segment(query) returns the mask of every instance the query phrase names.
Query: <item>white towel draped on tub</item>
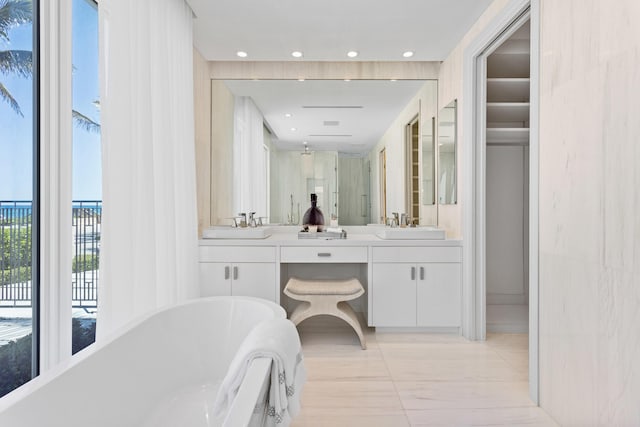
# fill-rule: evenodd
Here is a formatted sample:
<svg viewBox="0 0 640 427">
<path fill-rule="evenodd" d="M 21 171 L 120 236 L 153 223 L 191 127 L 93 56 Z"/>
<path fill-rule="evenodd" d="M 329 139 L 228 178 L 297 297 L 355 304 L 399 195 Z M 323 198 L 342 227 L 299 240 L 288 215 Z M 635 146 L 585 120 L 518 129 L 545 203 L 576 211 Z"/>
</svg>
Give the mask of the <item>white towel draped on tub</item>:
<svg viewBox="0 0 640 427">
<path fill-rule="evenodd" d="M 272 360 L 270 378 L 270 384 L 267 393 L 266 402 L 268 406 L 265 426 L 289 426 L 293 417 L 299 412 L 302 388 L 306 378 L 306 373 L 303 361 L 300 342 L 296 327 L 289 320 L 280 318 L 267 320 L 257 325 L 247 336 L 240 346 L 233 359 L 219 390 L 214 407 L 214 414 L 229 409 L 243 380 L 251 361 L 257 358 L 268 358 Z M 255 425 L 255 421 L 261 422 L 263 415 L 262 411 L 256 411 L 250 425 Z"/>
</svg>

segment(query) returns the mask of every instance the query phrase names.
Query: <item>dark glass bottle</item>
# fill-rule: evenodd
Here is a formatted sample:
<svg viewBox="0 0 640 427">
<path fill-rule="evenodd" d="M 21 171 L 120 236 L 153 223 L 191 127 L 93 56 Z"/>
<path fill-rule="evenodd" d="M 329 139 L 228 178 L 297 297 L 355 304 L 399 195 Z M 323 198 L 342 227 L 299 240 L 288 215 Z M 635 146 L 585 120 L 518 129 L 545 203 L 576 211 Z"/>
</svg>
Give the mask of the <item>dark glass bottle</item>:
<svg viewBox="0 0 640 427">
<path fill-rule="evenodd" d="M 311 195 L 311 206 L 305 213 L 303 217 L 303 225 L 306 230 L 309 225 L 314 225 L 318 226 L 317 232 L 321 232 L 324 224 L 324 217 L 322 212 L 317 206 L 317 196 L 314 192 Z"/>
</svg>

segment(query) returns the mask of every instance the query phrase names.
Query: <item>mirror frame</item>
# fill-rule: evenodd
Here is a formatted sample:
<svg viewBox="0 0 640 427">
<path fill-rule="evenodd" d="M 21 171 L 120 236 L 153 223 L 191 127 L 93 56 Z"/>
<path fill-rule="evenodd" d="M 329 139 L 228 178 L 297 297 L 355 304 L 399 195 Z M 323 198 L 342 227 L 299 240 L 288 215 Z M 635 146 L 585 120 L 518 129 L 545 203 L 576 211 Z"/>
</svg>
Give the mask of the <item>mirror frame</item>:
<svg viewBox="0 0 640 427">
<path fill-rule="evenodd" d="M 454 99 L 441 109 L 438 114 L 438 161 L 437 174 L 438 178 L 437 193 L 438 205 L 453 205 L 457 204 L 457 135 L 458 131 L 457 126 L 457 99 Z M 445 151 L 441 149 L 445 143 L 453 145 L 452 163 L 450 168 L 445 168 L 445 161 L 442 156 Z M 445 138 L 449 138 L 449 132 L 444 132 L 443 129 L 452 127 L 452 142 L 445 141 Z M 443 187 L 443 181 L 448 178 L 450 179 L 450 185 L 445 185 L 450 192 L 449 196 Z M 450 123 L 447 119 L 447 109 L 453 109 L 453 117 Z M 449 171 L 450 176 L 447 176 L 447 171 Z"/>
</svg>

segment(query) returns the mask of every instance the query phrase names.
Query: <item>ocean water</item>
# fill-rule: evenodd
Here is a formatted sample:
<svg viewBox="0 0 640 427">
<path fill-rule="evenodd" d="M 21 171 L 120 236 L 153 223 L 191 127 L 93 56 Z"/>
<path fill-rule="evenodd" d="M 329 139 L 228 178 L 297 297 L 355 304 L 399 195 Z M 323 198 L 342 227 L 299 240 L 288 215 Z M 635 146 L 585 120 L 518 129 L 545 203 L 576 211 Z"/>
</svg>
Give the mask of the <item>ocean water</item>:
<svg viewBox="0 0 640 427">
<path fill-rule="evenodd" d="M 32 214 L 32 202 L 28 201 L 0 201 L 0 219 L 17 219 L 27 217 Z M 74 201 L 71 207 L 75 210 L 83 209 L 88 210 L 93 210 L 100 214 L 102 207 L 102 201 Z"/>
</svg>

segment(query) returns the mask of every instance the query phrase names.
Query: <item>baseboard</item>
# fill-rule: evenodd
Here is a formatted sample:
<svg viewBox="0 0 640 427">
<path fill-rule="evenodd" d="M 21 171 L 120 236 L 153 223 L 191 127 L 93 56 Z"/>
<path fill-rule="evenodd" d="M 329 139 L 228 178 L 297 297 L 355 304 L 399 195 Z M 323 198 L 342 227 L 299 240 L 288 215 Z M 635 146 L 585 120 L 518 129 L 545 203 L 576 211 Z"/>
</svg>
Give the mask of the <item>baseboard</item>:
<svg viewBox="0 0 640 427">
<path fill-rule="evenodd" d="M 461 335 L 461 327 L 375 327 L 376 333 L 429 333 L 448 334 L 452 334 Z"/>
<path fill-rule="evenodd" d="M 503 323 L 493 324 L 487 323 L 486 328 L 487 333 L 512 333 L 525 334 L 529 332 L 527 324 L 515 323 Z"/>
</svg>

